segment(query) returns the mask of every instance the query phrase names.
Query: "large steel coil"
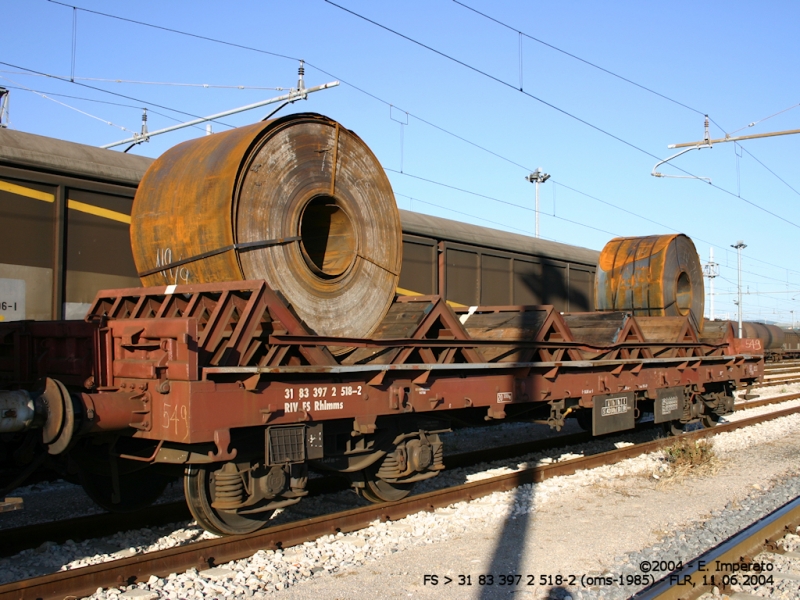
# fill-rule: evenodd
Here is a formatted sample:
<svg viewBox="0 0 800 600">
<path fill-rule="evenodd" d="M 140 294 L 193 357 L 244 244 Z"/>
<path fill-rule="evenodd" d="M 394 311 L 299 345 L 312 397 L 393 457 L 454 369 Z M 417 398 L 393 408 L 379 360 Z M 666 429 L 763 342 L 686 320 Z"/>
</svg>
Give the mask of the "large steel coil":
<svg viewBox="0 0 800 600">
<path fill-rule="evenodd" d="M 698 254 L 691 239 L 681 233 L 674 235 L 616 238 L 607 243 L 600 255 L 597 269 L 595 290 L 597 310 L 629 310 L 635 315 L 648 316 L 689 316 L 698 328 L 702 332 L 704 305 L 703 273 Z"/>
<path fill-rule="evenodd" d="M 379 324 L 393 299 L 402 259 L 402 236 L 399 216 L 390 183 L 376 157 L 360 138 L 331 119 L 316 114 L 298 114 L 188 141 L 169 150 L 151 165 L 138 188 L 132 211 L 131 237 L 134 260 L 144 286 L 262 279 L 281 293 L 313 332 L 321 335 L 368 337 Z"/>
</svg>

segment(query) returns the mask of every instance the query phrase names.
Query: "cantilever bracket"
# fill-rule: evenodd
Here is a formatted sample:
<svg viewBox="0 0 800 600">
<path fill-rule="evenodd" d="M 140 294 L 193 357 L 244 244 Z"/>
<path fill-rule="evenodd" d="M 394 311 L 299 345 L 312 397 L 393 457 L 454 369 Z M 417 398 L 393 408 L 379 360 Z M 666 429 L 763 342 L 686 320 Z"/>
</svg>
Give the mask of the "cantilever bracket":
<svg viewBox="0 0 800 600">
<path fill-rule="evenodd" d="M 655 170 L 662 165 L 683 154 L 692 150 L 699 150 L 705 148 L 712 148 L 711 143 L 703 143 L 685 149 L 657 163 L 653 168 L 650 174 L 655 177 L 666 178 L 687 178 L 704 180 L 711 184 L 711 179 L 707 177 L 699 177 L 691 175 L 686 175 L 682 176 L 678 175 L 666 175 Z"/>
</svg>

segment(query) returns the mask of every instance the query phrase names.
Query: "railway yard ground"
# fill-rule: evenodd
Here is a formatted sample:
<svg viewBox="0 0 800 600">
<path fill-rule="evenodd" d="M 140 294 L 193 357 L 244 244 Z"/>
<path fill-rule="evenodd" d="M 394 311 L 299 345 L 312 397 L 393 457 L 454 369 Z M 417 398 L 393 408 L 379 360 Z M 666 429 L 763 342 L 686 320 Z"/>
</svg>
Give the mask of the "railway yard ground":
<svg viewBox="0 0 800 600">
<path fill-rule="evenodd" d="M 354 533 L 330 535 L 278 551 L 260 551 L 252 557 L 200 571 L 194 569 L 126 587 L 98 590 L 94 598 L 364 598 L 559 598 L 625 598 L 666 573 L 670 562 L 688 562 L 800 493 L 800 414 L 715 436 L 699 465 L 679 468 L 659 452 L 517 488 L 388 522 L 377 522 Z M 0 583 L 178 545 L 213 536 L 187 521 L 83 542 L 49 543 L 0 560 Z M 559 450 L 452 470 L 417 487 L 417 493 L 506 473 L 525 466 L 563 460 L 652 438 L 653 430 L 626 433 Z M 25 510 L 1 516 L 0 531 L 39 520 L 71 518 L 90 503 L 78 486 L 59 482 L 38 484 L 15 492 L 25 498 Z M 512 423 L 476 430 L 460 430 L 448 435 L 445 446 L 450 454 L 515 442 L 547 429 L 533 424 Z M 796 571 L 760 586 L 738 585 L 723 591 L 733 597 L 797 598 L 800 594 L 800 560 L 768 554 L 764 559 Z M 356 507 L 366 503 L 347 491 L 311 499 L 276 516 L 276 522 Z M 727 421 L 800 404 L 800 399 L 735 413 Z M 800 383 L 759 389 L 760 398 L 800 391 Z M 181 497 L 180 487 L 168 488 L 164 501 Z"/>
</svg>

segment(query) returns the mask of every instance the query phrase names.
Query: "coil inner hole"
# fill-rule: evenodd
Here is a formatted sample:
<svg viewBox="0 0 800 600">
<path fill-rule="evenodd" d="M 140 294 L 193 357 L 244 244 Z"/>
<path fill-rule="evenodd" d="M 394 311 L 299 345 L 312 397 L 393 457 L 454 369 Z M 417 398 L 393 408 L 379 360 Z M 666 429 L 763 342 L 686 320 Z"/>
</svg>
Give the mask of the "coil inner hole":
<svg viewBox="0 0 800 600">
<path fill-rule="evenodd" d="M 692 302 L 692 288 L 689 276 L 685 271 L 682 271 L 677 279 L 676 290 L 676 303 L 678 311 L 682 316 L 688 315 L 690 311 Z"/>
<path fill-rule="evenodd" d="M 311 270 L 320 277 L 328 279 L 340 276 L 352 265 L 356 257 L 356 236 L 352 221 L 344 210 L 336 204 L 336 200 L 332 196 L 324 195 L 313 198 L 306 206 L 301 216 L 300 225 L 301 245 L 306 262 Z"/>
</svg>

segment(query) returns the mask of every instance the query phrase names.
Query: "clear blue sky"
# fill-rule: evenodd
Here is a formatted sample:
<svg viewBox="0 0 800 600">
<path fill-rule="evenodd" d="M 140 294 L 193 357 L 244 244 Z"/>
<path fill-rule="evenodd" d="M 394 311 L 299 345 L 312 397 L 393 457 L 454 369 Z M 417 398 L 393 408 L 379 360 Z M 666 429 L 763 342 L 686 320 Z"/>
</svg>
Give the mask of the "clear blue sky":
<svg viewBox="0 0 800 600">
<path fill-rule="evenodd" d="M 705 260 L 711 245 L 722 272 L 716 280 L 716 313 L 735 318 L 736 256 L 730 245 L 743 239 L 744 318 L 790 322 L 793 309 L 800 323 L 800 264 L 796 241 L 800 236 L 800 179 L 797 168 L 799 136 L 777 137 L 689 152 L 673 162 L 693 175 L 711 178 L 713 185 L 694 179 L 657 179 L 649 175 L 657 160 L 671 155 L 668 144 L 702 139 L 704 113 L 710 114 L 714 139 L 743 128 L 737 135 L 800 128 L 800 108 L 748 126 L 800 102 L 797 84 L 799 2 L 542 2 L 463 0 L 465 4 L 511 27 L 506 27 L 450 0 L 378 2 L 335 0 L 342 6 L 465 64 L 461 64 L 321 0 L 282 2 L 139 1 L 134 3 L 82 0 L 79 7 L 265 51 L 248 50 L 98 15 L 42 0 L 8 0 L 3 3 L 4 27 L 0 48 L 0 85 L 11 89 L 10 124 L 11 128 L 98 146 L 120 140 L 139 130 L 142 106 L 148 106 L 150 131 L 192 118 L 216 113 L 283 93 L 263 88 L 295 86 L 298 57 L 306 60 L 306 86 L 339 79 L 343 84 L 282 110 L 326 113 L 360 135 L 375 152 L 392 180 L 399 207 L 532 235 L 534 187 L 523 178 L 537 166 L 553 175 L 541 188 L 541 237 L 600 250 L 611 237 L 681 232 L 690 235 Z M 204 127 L 163 135 L 130 151 L 154 157 L 179 141 L 204 134 Z M 213 124 L 214 131 L 255 122 L 270 112 L 267 106 Z M 667 97 L 661 97 L 540 43 L 547 43 Z M 249 89 L 122 83 L 103 80 L 243 86 Z M 101 121 L 21 88 L 40 91 Z M 34 75 L 25 69 L 68 78 L 74 74 L 76 83 Z M 665 164 L 664 174 L 685 174 Z M 73 55 L 73 16 L 77 24 Z"/>
</svg>

